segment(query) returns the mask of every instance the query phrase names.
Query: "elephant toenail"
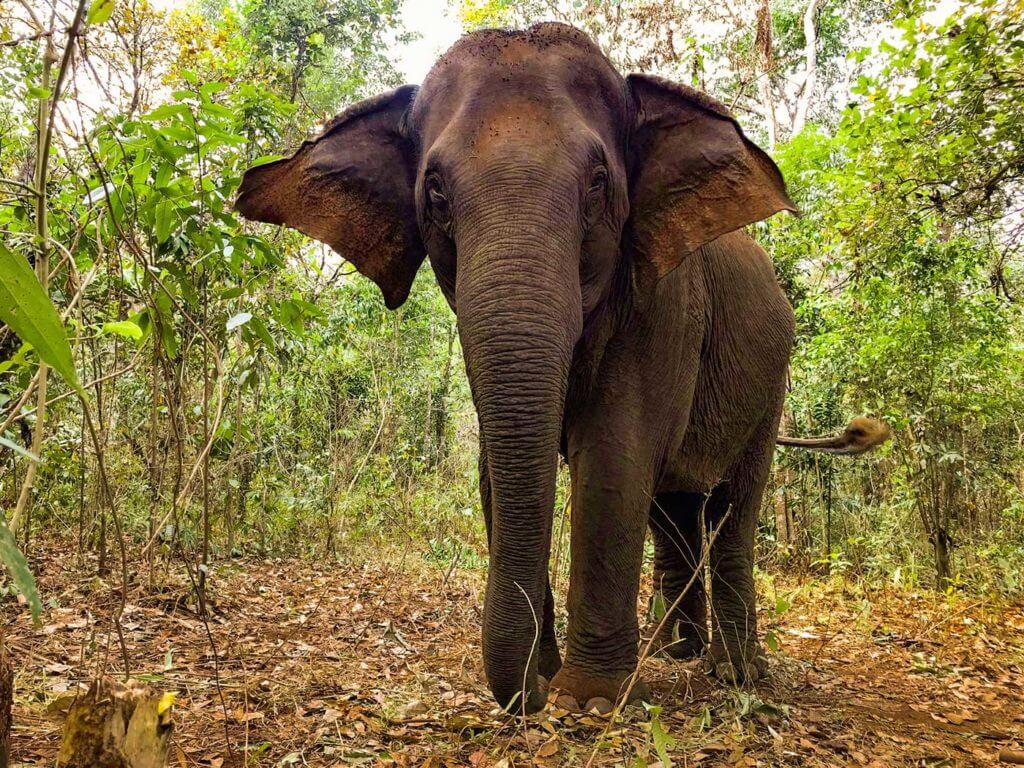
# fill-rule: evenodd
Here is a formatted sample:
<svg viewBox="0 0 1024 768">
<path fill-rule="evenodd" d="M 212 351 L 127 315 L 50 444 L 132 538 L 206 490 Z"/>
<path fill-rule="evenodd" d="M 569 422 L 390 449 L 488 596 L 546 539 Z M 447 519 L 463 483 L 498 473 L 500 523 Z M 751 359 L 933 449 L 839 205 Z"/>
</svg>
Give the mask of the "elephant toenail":
<svg viewBox="0 0 1024 768">
<path fill-rule="evenodd" d="M 556 698 L 555 703 L 559 708 L 571 711 L 579 711 L 580 708 L 578 702 L 575 697 L 567 694 L 561 694 Z"/>
<path fill-rule="evenodd" d="M 612 702 L 606 698 L 602 697 L 593 697 L 587 701 L 585 709 L 589 712 L 593 712 L 595 711 L 599 714 L 604 715 L 610 713 L 613 708 Z"/>
<path fill-rule="evenodd" d="M 716 665 L 714 669 L 715 676 L 725 683 L 735 684 L 737 681 L 737 674 L 735 666 L 729 662 L 723 662 Z"/>
</svg>

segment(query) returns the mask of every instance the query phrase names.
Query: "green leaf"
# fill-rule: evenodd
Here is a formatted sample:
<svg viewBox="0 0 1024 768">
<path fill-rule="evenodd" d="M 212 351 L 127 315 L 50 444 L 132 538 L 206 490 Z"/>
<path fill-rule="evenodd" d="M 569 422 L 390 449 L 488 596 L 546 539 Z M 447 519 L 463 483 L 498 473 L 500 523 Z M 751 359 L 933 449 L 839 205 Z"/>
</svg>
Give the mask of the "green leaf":
<svg viewBox="0 0 1024 768">
<path fill-rule="evenodd" d="M 142 119 L 152 122 L 161 120 L 176 119 L 182 120 L 186 119 L 191 120 L 192 117 L 190 109 L 185 105 L 181 104 L 164 104 L 157 107 L 142 117 Z"/>
<path fill-rule="evenodd" d="M 657 590 L 652 597 L 651 609 L 652 616 L 655 621 L 660 621 L 665 617 L 667 610 L 664 594 L 661 590 Z"/>
<path fill-rule="evenodd" d="M 255 337 L 262 341 L 266 347 L 272 350 L 276 347 L 273 337 L 264 323 L 259 317 L 255 317 L 247 324 L 247 328 L 252 331 Z"/>
<path fill-rule="evenodd" d="M 173 206 L 168 200 L 162 200 L 155 206 L 155 233 L 157 241 L 161 243 L 168 239 L 171 229 L 172 224 Z"/>
<path fill-rule="evenodd" d="M 85 393 L 80 384 L 75 369 L 71 350 L 63 324 L 52 303 L 26 260 L 0 243 L 0 321 L 7 324 L 23 341 L 31 345 L 41 359 L 61 375 L 64 380 L 84 397 Z"/>
<path fill-rule="evenodd" d="M 10 573 L 13 581 L 28 602 L 34 622 L 37 626 L 41 623 L 40 619 L 42 607 L 34 579 L 24 556 L 18 547 L 13 535 L 5 524 L 0 523 L 0 560 Z"/>
<path fill-rule="evenodd" d="M 145 185 L 148 179 L 152 166 L 152 162 L 148 160 L 145 160 L 138 163 L 132 170 L 132 179 L 135 185 L 138 186 Z"/>
<path fill-rule="evenodd" d="M 38 464 L 41 459 L 29 450 L 6 438 L 0 435 L 0 445 L 14 451 L 16 453 Z"/>
<path fill-rule="evenodd" d="M 228 87 L 228 84 L 224 82 L 214 81 L 203 85 L 200 89 L 200 94 L 208 96 L 223 91 Z"/>
<path fill-rule="evenodd" d="M 167 186 L 174 171 L 174 166 L 170 164 L 165 164 L 160 166 L 154 181 L 154 186 L 159 189 Z"/>
<path fill-rule="evenodd" d="M 136 323 L 129 320 L 117 321 L 104 323 L 102 330 L 104 335 L 112 333 L 138 341 L 143 338 L 143 332 L 140 326 Z"/>
<path fill-rule="evenodd" d="M 661 763 L 662 768 L 672 768 L 673 764 L 668 752 L 675 747 L 675 739 L 668 734 L 660 720 L 661 706 L 651 706 L 644 704 L 650 715 L 650 732 L 653 745 Z"/>
<path fill-rule="evenodd" d="M 87 13 L 86 20 L 88 24 L 102 24 L 111 18 L 114 10 L 114 0 L 94 0 L 91 4 Z"/>
<path fill-rule="evenodd" d="M 178 344 L 173 327 L 161 322 L 160 326 L 162 346 L 169 358 L 173 359 L 177 357 L 178 349 Z"/>
</svg>

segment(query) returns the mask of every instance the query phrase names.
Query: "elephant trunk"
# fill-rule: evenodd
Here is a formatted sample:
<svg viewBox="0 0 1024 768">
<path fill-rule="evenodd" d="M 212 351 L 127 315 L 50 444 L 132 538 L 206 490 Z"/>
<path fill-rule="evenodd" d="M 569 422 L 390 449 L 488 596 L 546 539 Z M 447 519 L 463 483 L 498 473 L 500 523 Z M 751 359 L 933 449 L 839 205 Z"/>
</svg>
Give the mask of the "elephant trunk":
<svg viewBox="0 0 1024 768">
<path fill-rule="evenodd" d="M 552 246 L 561 239 L 548 233 L 542 238 L 522 233 L 510 234 L 508 227 L 488 234 L 477 229 L 479 246 L 460 244 L 460 266 L 457 283 L 458 324 L 490 474 L 492 521 L 489 571 L 483 621 L 484 666 L 490 687 L 500 705 L 513 710 L 531 712 L 543 708 L 546 692 L 537 678 L 538 644 L 542 622 L 561 426 L 572 351 L 582 326 L 576 259 L 567 259 L 565 249 Z"/>
</svg>

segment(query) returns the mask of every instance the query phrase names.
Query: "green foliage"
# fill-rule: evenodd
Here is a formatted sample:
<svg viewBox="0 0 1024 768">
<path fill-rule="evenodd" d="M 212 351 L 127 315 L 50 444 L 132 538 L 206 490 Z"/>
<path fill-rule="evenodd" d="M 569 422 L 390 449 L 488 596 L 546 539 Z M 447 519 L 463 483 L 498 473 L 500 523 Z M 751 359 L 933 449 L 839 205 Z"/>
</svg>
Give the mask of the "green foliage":
<svg viewBox="0 0 1024 768">
<path fill-rule="evenodd" d="M 515 23 L 517 10 L 520 3 L 515 3 L 508 0 L 463 0 L 459 4 L 459 15 L 463 25 L 467 30 L 504 27 L 510 26 Z"/>
<path fill-rule="evenodd" d="M 0 435 L 0 447 L 2 447 L 12 451 L 19 455 L 32 461 L 38 462 L 40 458 L 29 450 L 14 442 Z"/>
<path fill-rule="evenodd" d="M 71 387 L 81 391 L 68 340 L 60 318 L 25 258 L 0 243 L 0 320 L 12 330 L 25 342 L 31 345 L 42 361 L 54 368 Z"/>
<path fill-rule="evenodd" d="M 10 531 L 5 524 L 0 523 L 0 561 L 7 570 L 17 588 L 25 598 L 29 606 L 33 620 L 38 626 L 41 622 L 42 606 L 33 576 L 24 557 Z"/>
<path fill-rule="evenodd" d="M 853 90 L 855 99 L 844 119 L 845 133 L 867 162 L 860 172 L 879 174 L 888 199 L 902 199 L 908 216 L 934 215 L 950 230 L 973 228 L 1003 216 L 1013 206 L 1015 186 L 1024 178 L 1024 123 L 1017 108 L 1024 90 L 1019 74 L 1024 63 L 1024 24 L 1018 3 L 1011 0 L 987 0 L 954 12 L 938 26 L 922 20 L 931 4 L 912 2 L 903 18 L 896 21 L 897 41 L 880 43 L 876 55 L 884 55 L 884 68 L 874 76 L 861 75 Z M 862 61 L 873 53 L 867 49 L 857 55 Z"/>
<path fill-rule="evenodd" d="M 243 7 L 243 31 L 280 80 L 282 91 L 294 102 L 301 89 L 307 102 L 317 111 L 328 111 L 342 100 L 349 100 L 367 86 L 398 85 L 395 72 L 381 50 L 384 46 L 384 34 L 395 27 L 400 3 L 396 0 L 249 0 Z"/>
<path fill-rule="evenodd" d="M 1014 419 L 1024 406 L 1019 384 L 1024 374 L 1020 351 L 1022 315 L 1013 297 L 1021 278 L 1020 267 L 1007 246 L 1024 120 L 1012 105 L 1024 92 L 1019 80 L 1021 25 L 1005 3 L 990 2 L 956 12 L 936 28 L 919 21 L 924 5 L 896 24 L 903 39 L 857 55 L 880 63 L 876 76 L 862 76 L 854 88 L 855 101 L 847 108 L 833 136 L 813 126 L 778 151 L 777 158 L 804 213 L 803 219 L 771 222 L 767 236 L 797 313 L 799 342 L 793 364 L 794 389 L 790 401 L 798 431 L 827 431 L 840 427 L 849 413 L 868 412 L 884 416 L 897 434 L 892 446 L 868 466 L 839 465 L 805 456 L 786 457 L 789 466 L 815 474 L 826 504 L 831 504 L 834 482 L 864 484 L 874 489 L 864 501 L 843 490 L 845 508 L 835 512 L 846 529 L 859 531 L 844 543 L 863 565 L 882 565 L 878 554 L 904 548 L 908 527 L 920 530 L 918 541 L 969 540 L 983 534 L 982 521 L 1020 495 L 1001 468 L 1019 466 L 1022 458 Z M 906 555 L 884 566 L 890 570 L 907 565 Z"/>
<path fill-rule="evenodd" d="M 371 284 L 343 277 L 348 265 L 294 233 L 258 231 L 235 216 L 231 203 L 244 169 L 304 138 L 323 117 L 370 89 L 394 82 L 381 39 L 397 25 L 397 2 L 254 3 L 237 13 L 224 4 L 174 12 L 166 21 L 173 38 L 162 104 L 136 110 L 110 104 L 91 120 L 86 136 L 53 155 L 49 218 L 53 239 L 71 252 L 52 293 L 59 306 L 84 279 L 80 305 L 72 315 L 79 362 L 93 380 L 98 419 L 104 423 L 105 464 L 117 487 L 129 537 L 159 536 L 167 545 L 207 548 L 213 535 L 231 551 L 245 548 L 337 551 L 345 542 L 405 529 L 468 562 L 479 562 L 479 553 L 465 542 L 478 540 L 480 523 L 473 509 L 474 462 L 467 449 L 452 450 L 468 396 L 458 370 L 460 359 L 450 312 L 426 277 L 399 316 L 387 312 Z M 96 504 L 94 457 L 83 449 L 78 408 L 69 402 L 52 409 L 36 501 L 43 526 L 76 513 L 85 545 L 106 549 L 104 512 Z M 27 195 L 0 209 L 0 221 L 17 262 L 36 287 L 35 295 L 9 285 L 53 314 L 21 252 L 33 252 L 34 201 Z M 21 80 L 0 105 L 9 130 L 0 146 L 5 176 L 13 176 L 31 148 L 32 114 L 18 107 L 29 87 Z M 0 405 L 10 408 L 33 372 L 34 360 L 0 328 Z M 160 14 L 147 7 L 117 15 L 118 33 L 131 40 Z M 294 44 L 309 49 L 307 59 L 278 55 Z M 53 328 L 30 339 L 43 356 Z M 26 82 L 37 81 L 32 57 L 23 58 Z M 2 442 L 24 456 L 13 430 Z M 25 49 L 0 50 L 10 64 Z M 17 494 L 18 487 L 0 486 L 0 493 Z"/>
</svg>

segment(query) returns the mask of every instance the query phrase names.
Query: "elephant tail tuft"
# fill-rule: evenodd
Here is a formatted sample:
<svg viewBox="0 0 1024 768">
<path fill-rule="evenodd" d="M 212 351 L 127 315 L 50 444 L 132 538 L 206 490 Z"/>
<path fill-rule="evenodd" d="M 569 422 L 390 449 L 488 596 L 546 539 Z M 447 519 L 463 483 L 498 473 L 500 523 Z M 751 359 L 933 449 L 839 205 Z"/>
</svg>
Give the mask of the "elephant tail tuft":
<svg viewBox="0 0 1024 768">
<path fill-rule="evenodd" d="M 778 445 L 821 451 L 841 455 L 859 455 L 869 451 L 887 441 L 891 435 L 891 431 L 887 424 L 877 419 L 862 416 L 854 418 L 840 435 L 825 437 L 802 438 L 779 436 L 775 439 Z"/>
</svg>

